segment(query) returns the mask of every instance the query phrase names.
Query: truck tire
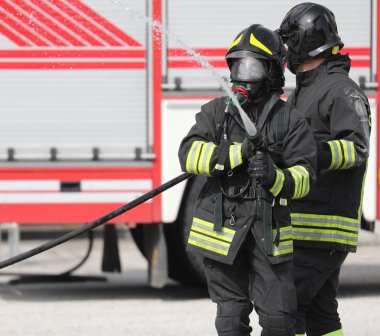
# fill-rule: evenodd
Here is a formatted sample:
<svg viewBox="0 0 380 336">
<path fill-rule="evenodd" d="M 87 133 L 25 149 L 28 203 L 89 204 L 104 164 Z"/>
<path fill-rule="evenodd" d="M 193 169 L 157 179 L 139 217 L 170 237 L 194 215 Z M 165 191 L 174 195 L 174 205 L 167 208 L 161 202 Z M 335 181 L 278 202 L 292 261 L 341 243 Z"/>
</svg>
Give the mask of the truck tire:
<svg viewBox="0 0 380 336">
<path fill-rule="evenodd" d="M 361 221 L 361 229 L 366 230 L 372 232 L 374 232 L 375 228 L 375 223 L 374 221 L 370 221 L 366 220 L 364 216 L 362 214 Z"/>
<path fill-rule="evenodd" d="M 195 202 L 199 194 L 201 188 L 206 181 L 204 177 L 196 176 L 188 181 L 181 204 L 177 220 L 172 224 L 165 225 L 164 229 L 168 250 L 168 264 L 169 276 L 173 279 L 187 285 L 206 286 L 206 281 L 203 269 L 203 258 L 202 256 L 186 252 L 186 248 L 187 240 L 192 222 Z"/>
</svg>

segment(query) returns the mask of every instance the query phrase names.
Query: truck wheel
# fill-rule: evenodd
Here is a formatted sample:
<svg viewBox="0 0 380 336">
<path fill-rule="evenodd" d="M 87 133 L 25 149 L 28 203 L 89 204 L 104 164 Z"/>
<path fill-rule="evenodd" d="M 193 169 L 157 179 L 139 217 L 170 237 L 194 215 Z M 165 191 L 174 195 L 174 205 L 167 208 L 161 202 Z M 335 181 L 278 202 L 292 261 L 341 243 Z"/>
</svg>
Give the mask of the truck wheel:
<svg viewBox="0 0 380 336">
<path fill-rule="evenodd" d="M 375 226 L 375 222 L 373 221 L 367 221 L 362 214 L 361 221 L 361 229 L 368 230 L 366 231 L 374 232 Z"/>
<path fill-rule="evenodd" d="M 186 251 L 187 240 L 192 222 L 194 210 L 194 205 L 201 188 L 207 179 L 197 176 L 192 178 L 188 181 L 182 201 L 178 217 L 175 223 L 166 225 L 165 224 L 164 229 L 168 250 L 168 264 L 169 276 L 173 279 L 185 284 L 192 285 L 205 286 L 206 282 L 203 269 L 203 257 L 195 254 L 188 254 Z"/>
</svg>

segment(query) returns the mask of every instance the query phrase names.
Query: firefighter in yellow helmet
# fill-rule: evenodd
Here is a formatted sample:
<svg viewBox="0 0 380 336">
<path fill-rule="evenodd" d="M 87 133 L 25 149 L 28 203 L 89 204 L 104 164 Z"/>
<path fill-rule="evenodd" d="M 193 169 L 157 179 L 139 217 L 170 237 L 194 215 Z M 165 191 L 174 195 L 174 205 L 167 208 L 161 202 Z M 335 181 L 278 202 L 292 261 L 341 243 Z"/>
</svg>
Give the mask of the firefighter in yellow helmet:
<svg viewBox="0 0 380 336">
<path fill-rule="evenodd" d="M 229 97 L 217 98 L 204 105 L 196 116 L 196 122 L 180 145 L 179 158 L 183 171 L 208 177 L 195 204 L 195 212 L 188 239 L 187 251 L 203 255 L 210 297 L 217 305 L 216 328 L 219 335 L 228 336 L 251 335 L 250 314 L 254 307 L 258 314 L 263 336 L 294 336 L 294 313 L 296 309 L 296 301 L 293 274 L 293 248 L 290 212 L 287 206 L 288 200 L 301 198 L 308 194 L 315 174 L 316 154 L 315 144 L 310 130 L 304 117 L 295 108 L 291 108 L 280 97 L 284 83 L 284 46 L 278 34 L 260 25 L 255 24 L 240 32 L 228 50 L 226 58 L 230 71 L 232 89 L 245 112 L 256 125 L 259 134 L 253 139 L 247 136 L 240 114 Z"/>
<path fill-rule="evenodd" d="M 338 305 L 336 299 L 339 282 L 339 272 L 348 252 L 355 252 L 357 244 L 361 218 L 361 207 L 363 187 L 369 149 L 370 123 L 370 112 L 368 100 L 363 91 L 349 78 L 350 58 L 338 52 L 344 45 L 339 36 L 334 15 L 327 7 L 310 2 L 297 5 L 288 12 L 280 26 L 279 32 L 288 47 L 288 64 L 291 71 L 296 74 L 297 85 L 294 93 L 289 97 L 288 102 L 302 112 L 311 126 L 317 146 L 317 157 L 318 171 L 316 185 L 307 197 L 293 202 L 291 207 L 294 239 L 294 258 L 298 308 L 296 316 L 296 329 L 297 335 L 319 336 L 324 335 L 338 336 L 343 335 L 342 327 L 337 309 Z"/>
</svg>

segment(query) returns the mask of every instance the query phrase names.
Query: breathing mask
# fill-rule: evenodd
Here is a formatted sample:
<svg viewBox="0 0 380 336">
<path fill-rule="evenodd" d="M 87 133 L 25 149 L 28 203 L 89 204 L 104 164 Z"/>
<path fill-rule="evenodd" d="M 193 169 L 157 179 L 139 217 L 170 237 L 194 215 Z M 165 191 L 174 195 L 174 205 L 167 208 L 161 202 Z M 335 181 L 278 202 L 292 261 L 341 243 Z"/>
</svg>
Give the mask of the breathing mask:
<svg viewBox="0 0 380 336">
<path fill-rule="evenodd" d="M 238 59 L 234 62 L 231 68 L 230 78 L 232 83 L 232 90 L 241 107 L 243 107 L 249 103 L 253 103 L 265 93 L 265 86 L 267 75 L 267 69 L 264 63 L 257 59 L 252 57 L 243 57 L 245 58 Z"/>
</svg>

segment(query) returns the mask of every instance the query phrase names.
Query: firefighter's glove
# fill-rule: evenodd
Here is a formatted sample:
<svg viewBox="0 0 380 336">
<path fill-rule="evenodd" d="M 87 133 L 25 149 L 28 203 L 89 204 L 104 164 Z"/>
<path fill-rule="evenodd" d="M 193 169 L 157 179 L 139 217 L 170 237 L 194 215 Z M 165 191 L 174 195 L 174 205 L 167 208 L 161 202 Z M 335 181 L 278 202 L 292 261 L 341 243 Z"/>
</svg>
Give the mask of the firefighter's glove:
<svg viewBox="0 0 380 336">
<path fill-rule="evenodd" d="M 274 164 L 269 154 L 266 152 L 257 151 L 249 160 L 248 172 L 251 177 L 253 177 L 262 182 L 263 185 L 267 187 L 271 187 L 275 180 L 276 175 L 275 168 Z"/>
<path fill-rule="evenodd" d="M 254 155 L 255 151 L 255 146 L 253 142 L 247 137 L 243 140 L 242 144 L 241 149 L 243 161 L 246 161 Z"/>
<path fill-rule="evenodd" d="M 331 164 L 332 160 L 332 156 L 331 152 L 330 147 L 326 142 L 318 142 L 316 143 L 317 151 L 317 167 L 318 171 L 329 168 Z"/>
</svg>

